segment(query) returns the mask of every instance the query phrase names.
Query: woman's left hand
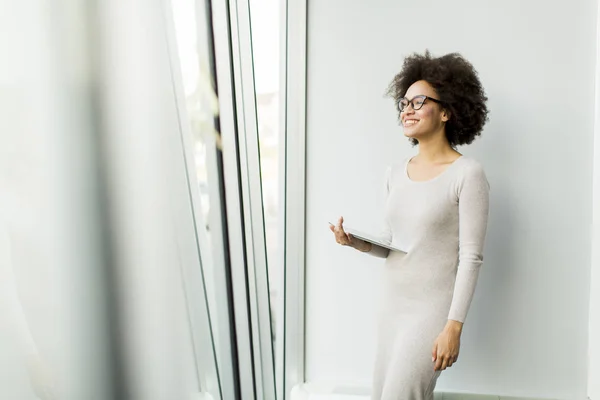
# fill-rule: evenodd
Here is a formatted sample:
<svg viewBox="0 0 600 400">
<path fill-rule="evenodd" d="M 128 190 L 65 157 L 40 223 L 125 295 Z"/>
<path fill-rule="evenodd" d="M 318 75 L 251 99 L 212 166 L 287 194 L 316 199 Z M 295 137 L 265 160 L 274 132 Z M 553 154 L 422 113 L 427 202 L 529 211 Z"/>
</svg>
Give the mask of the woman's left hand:
<svg viewBox="0 0 600 400">
<path fill-rule="evenodd" d="M 460 346 L 460 338 L 462 330 L 462 323 L 454 320 L 449 320 L 446 326 L 437 338 L 432 349 L 432 362 L 434 362 L 434 371 L 442 371 L 451 366 L 456 362 L 459 354 Z"/>
</svg>

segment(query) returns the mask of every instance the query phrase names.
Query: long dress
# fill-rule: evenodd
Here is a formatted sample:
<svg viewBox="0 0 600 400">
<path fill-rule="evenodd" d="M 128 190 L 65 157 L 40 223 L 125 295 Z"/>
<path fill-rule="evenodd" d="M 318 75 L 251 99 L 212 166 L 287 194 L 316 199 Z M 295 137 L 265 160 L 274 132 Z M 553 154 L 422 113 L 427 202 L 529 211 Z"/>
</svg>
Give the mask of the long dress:
<svg viewBox="0 0 600 400">
<path fill-rule="evenodd" d="M 385 258 L 378 322 L 378 340 L 372 392 L 372 400 L 431 400 L 439 372 L 435 372 L 432 357 L 433 344 L 449 319 L 464 322 L 472 299 L 482 262 L 489 207 L 489 185 L 481 163 L 462 155 L 437 177 L 426 181 L 412 181 L 406 172 L 409 160 L 389 167 L 386 173 L 387 194 L 383 240 L 407 252 L 389 251 L 379 246 L 373 246 L 369 254 Z"/>
</svg>

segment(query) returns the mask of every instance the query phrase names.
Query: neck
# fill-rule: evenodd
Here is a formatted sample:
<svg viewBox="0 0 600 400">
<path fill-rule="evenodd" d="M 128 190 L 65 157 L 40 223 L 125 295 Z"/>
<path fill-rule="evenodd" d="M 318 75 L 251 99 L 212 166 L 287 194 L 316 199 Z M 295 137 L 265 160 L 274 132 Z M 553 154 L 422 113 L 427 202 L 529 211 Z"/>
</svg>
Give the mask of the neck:
<svg viewBox="0 0 600 400">
<path fill-rule="evenodd" d="M 419 158 L 425 162 L 439 162 L 455 156 L 459 153 L 451 147 L 444 133 L 419 140 Z"/>
</svg>

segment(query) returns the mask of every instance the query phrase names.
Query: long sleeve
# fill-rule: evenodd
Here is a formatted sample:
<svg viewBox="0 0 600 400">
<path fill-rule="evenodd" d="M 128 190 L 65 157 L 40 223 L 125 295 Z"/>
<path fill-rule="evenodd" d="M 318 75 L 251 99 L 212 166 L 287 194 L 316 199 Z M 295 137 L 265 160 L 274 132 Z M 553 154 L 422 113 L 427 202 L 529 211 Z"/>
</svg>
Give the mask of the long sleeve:
<svg viewBox="0 0 600 400">
<path fill-rule="evenodd" d="M 483 251 L 486 233 L 489 210 L 489 185 L 484 171 L 480 164 L 474 164 L 466 168 L 459 185 L 459 260 L 453 296 L 448 319 L 464 322 L 466 318 L 475 290 L 481 265 L 483 261 Z"/>
<path fill-rule="evenodd" d="M 392 238 L 392 231 L 388 220 L 384 216 L 383 228 L 379 235 L 382 241 L 387 244 L 391 244 Z M 373 244 L 371 250 L 367 253 L 370 255 L 381 258 L 387 258 L 389 253 L 389 249 Z M 391 166 L 387 168 L 385 175 L 385 184 L 384 188 L 385 190 L 385 194 L 384 198 L 386 203 L 388 198 L 390 190 L 391 174 Z"/>
</svg>

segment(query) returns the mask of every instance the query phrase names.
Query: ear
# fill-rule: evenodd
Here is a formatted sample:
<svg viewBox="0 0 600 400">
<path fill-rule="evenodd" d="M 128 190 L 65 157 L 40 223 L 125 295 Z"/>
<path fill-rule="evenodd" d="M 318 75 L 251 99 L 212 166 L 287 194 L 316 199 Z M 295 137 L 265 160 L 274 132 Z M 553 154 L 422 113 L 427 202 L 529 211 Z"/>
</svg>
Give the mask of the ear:
<svg viewBox="0 0 600 400">
<path fill-rule="evenodd" d="M 449 111 L 445 109 L 442 109 L 442 111 L 441 118 L 442 122 L 448 122 L 450 118 L 451 115 Z"/>
</svg>

